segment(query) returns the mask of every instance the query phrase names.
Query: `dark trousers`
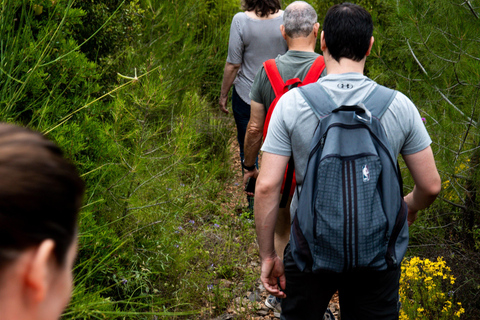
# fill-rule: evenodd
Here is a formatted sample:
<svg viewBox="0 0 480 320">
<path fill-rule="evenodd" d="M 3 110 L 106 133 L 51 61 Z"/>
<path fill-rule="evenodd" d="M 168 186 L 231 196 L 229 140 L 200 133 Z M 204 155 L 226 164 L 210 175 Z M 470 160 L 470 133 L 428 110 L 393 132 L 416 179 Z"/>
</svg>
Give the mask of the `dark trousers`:
<svg viewBox="0 0 480 320">
<path fill-rule="evenodd" d="M 239 144 L 240 150 L 240 158 L 243 163 L 244 157 L 244 143 L 246 132 L 247 126 L 250 119 L 250 113 L 251 109 L 250 105 L 244 102 L 240 97 L 236 91 L 234 86 L 232 92 L 232 109 L 237 129 L 237 139 Z M 249 204 L 248 206 L 250 210 L 253 210 L 253 197 L 247 195 L 247 199 Z M 258 168 L 258 156 L 255 162 L 256 167 Z M 243 173 L 243 166 L 242 171 Z"/>
<path fill-rule="evenodd" d="M 236 91 L 234 86 L 233 88 L 232 95 L 232 109 L 237 129 L 237 138 L 240 148 L 240 157 L 242 162 L 244 158 L 244 142 L 247 126 L 250 119 L 250 105 L 244 102 L 240 97 Z"/>
<path fill-rule="evenodd" d="M 339 294 L 341 319 L 346 320 L 359 319 L 372 320 L 379 319 L 383 320 L 398 319 L 399 315 L 399 288 L 400 268 L 389 271 L 362 271 L 342 273 L 319 272 L 321 273 L 302 272 L 298 269 L 293 259 L 290 249 L 290 245 L 286 246 L 284 259 L 285 271 L 287 281 L 285 291 L 288 298 L 282 299 L 282 307 L 281 320 L 321 320 L 333 294 L 338 290 Z"/>
</svg>

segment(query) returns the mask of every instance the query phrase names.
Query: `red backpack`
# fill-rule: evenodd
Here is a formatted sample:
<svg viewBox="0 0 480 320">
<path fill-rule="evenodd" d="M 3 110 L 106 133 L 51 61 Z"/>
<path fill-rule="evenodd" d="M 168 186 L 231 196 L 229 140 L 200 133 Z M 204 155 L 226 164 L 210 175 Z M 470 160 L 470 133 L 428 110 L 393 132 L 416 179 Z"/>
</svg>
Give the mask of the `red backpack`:
<svg viewBox="0 0 480 320">
<path fill-rule="evenodd" d="M 275 97 L 268 110 L 264 125 L 263 137 L 266 137 L 271 116 L 278 101 L 284 94 L 292 88 L 303 86 L 317 81 L 325 67 L 323 56 L 318 56 L 310 68 L 303 81 L 298 78 L 293 78 L 284 82 L 279 72 L 274 59 L 267 60 L 263 64 L 265 71 L 275 93 Z M 291 157 L 287 167 L 282 185 L 282 198 L 280 203 L 280 207 L 283 208 L 286 206 L 289 196 L 293 196 L 295 189 L 296 183 L 294 169 L 293 157 Z M 291 190 L 289 192 L 284 190 Z"/>
</svg>

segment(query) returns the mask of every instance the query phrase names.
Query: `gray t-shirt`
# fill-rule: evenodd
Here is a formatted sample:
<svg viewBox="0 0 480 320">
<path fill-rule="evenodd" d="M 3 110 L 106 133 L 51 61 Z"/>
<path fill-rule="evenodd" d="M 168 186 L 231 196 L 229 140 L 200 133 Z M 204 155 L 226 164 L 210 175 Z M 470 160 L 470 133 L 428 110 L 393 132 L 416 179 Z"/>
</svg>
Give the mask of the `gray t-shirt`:
<svg viewBox="0 0 480 320">
<path fill-rule="evenodd" d="M 289 156 L 294 155 L 297 184 L 300 189 L 304 179 L 304 173 L 309 153 L 310 143 L 319 120 L 313 112 L 297 89 L 293 89 L 282 96 L 272 114 L 266 139 L 262 147 L 262 151 L 280 155 Z M 411 154 L 421 151 L 430 145 L 431 141 L 417 109 L 410 99 L 398 91 L 390 106 L 380 120 L 385 129 L 387 137 L 395 154 Z M 367 96 L 377 85 L 374 81 L 359 73 L 346 73 L 344 74 L 333 74 L 323 77 L 318 80 L 337 105 L 356 105 L 363 101 Z M 297 196 L 294 196 L 291 207 L 291 213 L 295 213 Z"/>
<path fill-rule="evenodd" d="M 320 54 L 313 52 L 298 51 L 290 50 L 283 55 L 277 57 L 275 61 L 280 74 L 284 82 L 290 79 L 295 78 L 304 79 L 314 61 Z M 275 98 L 275 94 L 265 70 L 263 65 L 255 77 L 250 94 L 250 99 L 256 102 L 264 105 L 267 113 L 269 107 Z M 322 76 L 326 75 L 326 69 L 323 70 Z"/>
<path fill-rule="evenodd" d="M 244 102 L 250 104 L 249 94 L 255 76 L 264 61 L 277 57 L 280 54 L 284 54 L 287 50 L 287 45 L 280 31 L 280 26 L 283 22 L 283 13 L 278 17 L 271 19 L 261 20 L 248 17 L 243 11 L 235 15 L 231 23 L 229 42 L 227 62 L 241 65 L 234 83 L 237 92 Z"/>
</svg>

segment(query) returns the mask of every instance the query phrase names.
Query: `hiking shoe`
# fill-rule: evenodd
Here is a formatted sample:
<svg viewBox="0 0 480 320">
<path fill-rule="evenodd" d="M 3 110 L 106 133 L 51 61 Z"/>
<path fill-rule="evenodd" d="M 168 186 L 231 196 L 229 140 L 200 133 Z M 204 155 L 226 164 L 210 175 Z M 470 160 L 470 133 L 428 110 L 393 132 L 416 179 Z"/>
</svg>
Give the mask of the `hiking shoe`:
<svg viewBox="0 0 480 320">
<path fill-rule="evenodd" d="M 337 319 L 335 317 L 329 308 L 327 308 L 325 314 L 324 312 L 323 320 L 333 320 Z"/>
<path fill-rule="evenodd" d="M 276 317 L 280 317 L 281 311 L 281 299 L 272 295 L 269 295 L 266 300 L 265 303 L 265 304 L 268 308 L 273 309 L 275 318 Z"/>
</svg>

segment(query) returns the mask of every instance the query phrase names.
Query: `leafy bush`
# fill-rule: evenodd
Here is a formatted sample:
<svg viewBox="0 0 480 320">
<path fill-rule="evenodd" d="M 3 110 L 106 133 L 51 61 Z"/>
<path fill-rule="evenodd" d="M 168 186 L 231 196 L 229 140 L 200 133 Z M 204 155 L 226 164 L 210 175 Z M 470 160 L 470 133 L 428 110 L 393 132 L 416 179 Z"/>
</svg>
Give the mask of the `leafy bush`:
<svg viewBox="0 0 480 320">
<path fill-rule="evenodd" d="M 477 317 L 480 304 L 479 296 L 475 294 L 479 286 L 478 265 L 468 261 L 475 261 L 478 254 L 478 231 L 480 223 L 478 189 L 478 145 L 479 141 L 478 120 L 480 115 L 477 107 L 479 62 L 475 54 L 480 50 L 477 31 L 480 26 L 478 9 L 469 2 L 442 0 L 434 4 L 423 1 L 389 1 L 391 24 L 376 31 L 376 44 L 369 59 L 373 61 L 372 76 L 382 83 L 394 87 L 409 96 L 417 106 L 433 141 L 432 147 L 443 184 L 442 192 L 432 207 L 419 214 L 419 220 L 411 227 L 411 247 L 417 254 L 429 256 L 444 255 L 459 280 L 454 286 L 458 297 L 464 304 L 466 316 Z M 406 190 L 411 190 L 413 183 L 409 175 L 405 175 Z"/>
<path fill-rule="evenodd" d="M 459 318 L 466 312 L 459 301 L 455 305 L 453 286 L 456 279 L 451 273 L 451 269 L 447 266 L 445 261 L 440 256 L 435 262 L 428 259 L 421 259 L 416 256 L 402 262 L 402 273 L 400 281 L 400 300 L 402 304 L 400 319 L 452 319 L 457 316 Z"/>
<path fill-rule="evenodd" d="M 45 127 L 54 123 L 84 103 L 89 95 L 99 90 L 99 87 L 92 83 L 97 79 L 95 64 L 88 61 L 84 55 L 78 52 L 76 43 L 69 38 L 67 26 L 76 25 L 83 14 L 82 10 L 71 8 L 71 3 L 66 1 L 57 3 L 49 1 L 40 2 L 44 5 L 30 5 L 30 1 L 9 0 L 2 4 L 5 9 L 1 11 L 0 33 L 2 34 L 2 49 L 0 60 L 2 67 L 0 78 L 0 108 L 3 120 L 15 121 L 35 127 Z M 47 117 L 51 122 L 45 124 Z"/>
</svg>

